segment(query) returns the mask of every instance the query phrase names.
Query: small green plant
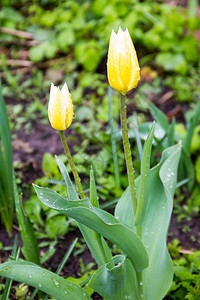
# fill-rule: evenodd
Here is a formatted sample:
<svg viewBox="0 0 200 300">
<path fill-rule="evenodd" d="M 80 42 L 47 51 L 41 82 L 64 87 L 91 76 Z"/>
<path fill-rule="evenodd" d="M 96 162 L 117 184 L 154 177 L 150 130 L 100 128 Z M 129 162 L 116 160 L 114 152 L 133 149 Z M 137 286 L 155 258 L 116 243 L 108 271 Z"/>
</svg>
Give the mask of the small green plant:
<svg viewBox="0 0 200 300">
<path fill-rule="evenodd" d="M 169 250 L 171 254 L 174 258 L 173 263 L 174 261 L 174 273 L 175 271 L 173 283 L 169 291 L 168 295 L 170 299 L 179 300 L 186 299 L 195 300 L 200 298 L 200 262 L 199 264 L 200 258 L 200 252 L 198 251 L 194 252 L 190 251 L 186 251 L 182 250 L 178 240 L 174 240 L 173 243 L 168 245 Z"/>
</svg>

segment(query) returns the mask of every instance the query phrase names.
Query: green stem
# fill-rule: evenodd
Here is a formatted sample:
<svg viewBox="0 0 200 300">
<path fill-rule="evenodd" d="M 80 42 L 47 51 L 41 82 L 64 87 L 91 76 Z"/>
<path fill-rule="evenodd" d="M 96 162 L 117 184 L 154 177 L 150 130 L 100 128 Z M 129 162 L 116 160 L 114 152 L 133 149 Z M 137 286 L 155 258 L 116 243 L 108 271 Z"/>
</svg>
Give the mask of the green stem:
<svg viewBox="0 0 200 300">
<path fill-rule="evenodd" d="M 121 125 L 122 129 L 122 133 L 124 150 L 125 157 L 127 170 L 129 185 L 131 196 L 134 215 L 136 215 L 137 203 L 136 193 L 135 188 L 134 176 L 134 172 L 131 154 L 131 151 L 128 136 L 128 132 L 126 118 L 126 112 L 125 95 L 121 94 L 120 101 L 121 102 L 120 109 Z"/>
<path fill-rule="evenodd" d="M 142 276 L 142 272 L 138 272 L 136 273 L 138 285 L 139 297 L 139 299 L 144 300 L 143 287 Z"/>
<path fill-rule="evenodd" d="M 121 94 L 120 101 L 120 112 L 121 122 L 122 132 L 124 151 L 125 157 L 127 170 L 129 185 L 132 202 L 133 209 L 134 213 L 134 217 L 136 214 L 137 206 L 137 202 L 135 186 L 134 175 L 134 170 L 132 160 L 131 151 L 128 136 L 128 131 L 126 119 L 126 110 L 125 95 Z M 137 279 L 138 285 L 138 289 L 140 297 L 140 299 L 144 299 L 143 296 L 142 272 L 136 272 Z M 140 238 L 141 238 L 141 227 L 137 226 L 137 233 Z"/>
<path fill-rule="evenodd" d="M 60 133 L 61 138 L 64 149 L 69 163 L 75 180 L 78 190 L 80 194 L 81 199 L 84 199 L 85 197 L 81 183 L 81 181 L 77 171 L 71 155 L 69 150 L 65 136 L 64 131 L 59 131 Z"/>
</svg>

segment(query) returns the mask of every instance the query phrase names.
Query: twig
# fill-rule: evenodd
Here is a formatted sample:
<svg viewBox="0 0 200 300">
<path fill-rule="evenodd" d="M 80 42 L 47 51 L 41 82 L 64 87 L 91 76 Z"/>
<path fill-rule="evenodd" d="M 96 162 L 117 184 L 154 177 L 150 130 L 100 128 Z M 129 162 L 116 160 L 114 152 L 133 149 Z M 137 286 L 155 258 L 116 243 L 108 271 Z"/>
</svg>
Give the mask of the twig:
<svg viewBox="0 0 200 300">
<path fill-rule="evenodd" d="M 14 224 L 13 225 L 12 227 L 17 231 L 20 232 L 19 227 Z"/>
<path fill-rule="evenodd" d="M 174 91 L 170 91 L 168 92 L 161 97 L 158 102 L 160 105 L 163 104 L 168 100 L 174 95 Z"/>
<path fill-rule="evenodd" d="M 193 254 L 195 252 L 191 250 L 182 249 L 178 252 L 185 254 Z"/>
<path fill-rule="evenodd" d="M 5 59 L 5 64 L 10 66 L 25 67 L 31 67 L 35 64 L 31 61 L 25 60 L 21 60 L 7 59 L 6 61 Z M 3 64 L 3 60 L 0 60 L 0 64 Z"/>
<path fill-rule="evenodd" d="M 27 39 L 34 39 L 34 34 L 27 32 L 19 30 L 8 28 L 4 27 L 0 27 L 0 32 L 7 34 L 13 35 L 19 37 Z"/>
<path fill-rule="evenodd" d="M 13 44 L 17 45 L 30 47 L 33 46 L 40 44 L 40 42 L 38 41 L 33 40 L 29 41 L 18 40 L 14 40 L 0 39 L 0 44 Z"/>
<path fill-rule="evenodd" d="M 9 72 L 13 75 L 20 74 L 18 73 L 25 74 L 31 71 L 33 67 L 34 66 L 39 68 L 43 68 L 44 69 L 49 67 L 53 65 L 62 63 L 63 61 L 67 61 L 70 56 L 65 57 L 67 56 L 56 59 L 52 59 L 44 62 L 42 62 L 35 64 L 33 62 L 27 63 L 27 66 L 24 65 L 24 68 L 18 68 L 13 70 L 9 70 Z M 2 71 L 4 72 L 0 72 L 0 76 L 3 78 L 5 78 L 6 74 L 6 72 Z M 18 67 L 20 66 L 19 64 Z M 21 66 L 23 67 L 22 64 Z M 1 61 L 0 63 L 1 65 Z"/>
<path fill-rule="evenodd" d="M 8 71 L 13 75 L 15 75 L 20 73 L 23 74 L 29 73 L 32 69 L 32 67 L 23 67 L 25 68 L 20 68 Z M 3 78 L 7 77 L 6 76 L 6 72 L 0 72 L 0 76 Z"/>
<path fill-rule="evenodd" d="M 170 118 L 170 120 L 181 111 L 181 105 L 179 104 L 177 105 L 171 110 L 166 114 L 169 120 Z"/>
</svg>

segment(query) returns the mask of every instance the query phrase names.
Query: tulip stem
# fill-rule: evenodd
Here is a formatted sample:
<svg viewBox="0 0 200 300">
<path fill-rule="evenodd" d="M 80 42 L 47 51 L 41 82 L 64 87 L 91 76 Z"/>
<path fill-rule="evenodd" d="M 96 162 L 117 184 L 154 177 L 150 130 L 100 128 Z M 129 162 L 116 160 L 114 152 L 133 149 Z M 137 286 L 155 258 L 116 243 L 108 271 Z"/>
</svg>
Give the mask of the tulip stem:
<svg viewBox="0 0 200 300">
<path fill-rule="evenodd" d="M 67 143 L 65 136 L 64 131 L 59 131 L 60 133 L 61 138 L 64 149 L 69 163 L 75 180 L 77 186 L 81 199 L 82 199 L 86 198 L 84 194 L 83 189 L 82 187 L 80 178 L 77 171 L 71 155 Z"/>
<path fill-rule="evenodd" d="M 133 209 L 134 213 L 134 217 L 136 215 L 137 203 L 136 192 L 135 187 L 134 174 L 134 170 L 132 161 L 131 152 L 128 136 L 128 132 L 126 118 L 126 110 L 125 95 L 124 95 L 120 93 L 120 113 L 122 132 L 123 141 L 124 151 L 125 157 L 127 170 L 129 185 L 132 202 Z"/>
<path fill-rule="evenodd" d="M 131 151 L 128 136 L 128 131 L 126 119 L 126 110 L 125 95 L 124 95 L 120 93 L 120 113 L 122 132 L 124 151 L 125 157 L 127 170 L 129 185 L 131 195 L 132 203 L 134 213 L 134 217 L 136 215 L 137 203 L 136 193 L 134 177 L 134 170 L 132 160 Z M 143 289 L 142 276 L 142 272 L 136 272 L 138 287 L 139 294 L 140 299 L 143 299 Z M 141 238 L 141 231 L 139 227 L 137 229 L 137 233 L 140 238 Z"/>
</svg>

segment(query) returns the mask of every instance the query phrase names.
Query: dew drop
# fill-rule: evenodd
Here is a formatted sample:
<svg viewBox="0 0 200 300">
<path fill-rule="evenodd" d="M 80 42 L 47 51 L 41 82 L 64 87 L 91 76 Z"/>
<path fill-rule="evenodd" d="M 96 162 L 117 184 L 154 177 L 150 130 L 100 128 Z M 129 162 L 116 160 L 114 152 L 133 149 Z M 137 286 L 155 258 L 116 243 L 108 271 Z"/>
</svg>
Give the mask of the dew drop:
<svg viewBox="0 0 200 300">
<path fill-rule="evenodd" d="M 55 279 L 53 279 L 54 283 L 56 287 L 59 287 L 59 282 Z"/>
</svg>

